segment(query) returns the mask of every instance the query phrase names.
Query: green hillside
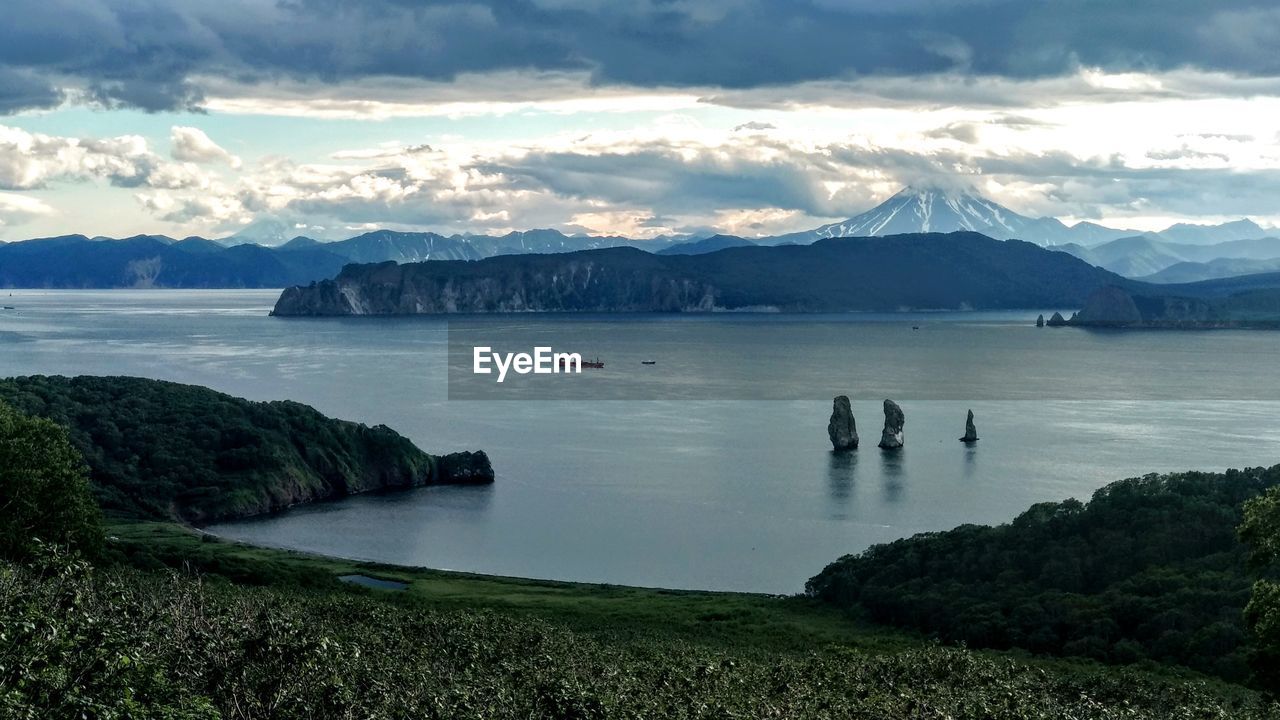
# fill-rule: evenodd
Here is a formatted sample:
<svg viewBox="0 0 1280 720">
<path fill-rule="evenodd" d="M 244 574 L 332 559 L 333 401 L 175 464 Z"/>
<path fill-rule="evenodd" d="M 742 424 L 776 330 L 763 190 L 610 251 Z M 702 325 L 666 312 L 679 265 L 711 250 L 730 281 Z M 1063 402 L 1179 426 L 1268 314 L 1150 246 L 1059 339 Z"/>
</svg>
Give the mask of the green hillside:
<svg viewBox="0 0 1280 720">
<path fill-rule="evenodd" d="M 806 585 L 809 594 L 835 605 L 858 610 L 879 623 L 927 632 L 949 642 L 989 648 L 1022 648 L 1038 653 L 1089 657 L 1118 664 L 1146 660 L 1182 665 L 1238 681 L 1249 679 L 1249 636 L 1242 618 L 1253 580 L 1246 563 L 1246 547 L 1236 538 L 1246 500 L 1280 484 L 1280 465 L 1269 469 L 1150 476 L 1117 482 L 1098 490 L 1087 504 L 1074 500 L 1036 505 L 1009 523 L 995 527 L 968 525 L 944 532 L 928 533 L 874 547 L 832 563 Z"/>
<path fill-rule="evenodd" d="M 373 490 L 452 482 L 488 482 L 494 476 L 483 453 L 460 453 L 439 457 L 428 455 L 390 428 L 330 419 L 310 407 L 294 402 L 251 402 L 201 387 L 130 377 L 64 377 L 34 376 L 0 380 L 0 400 L 23 412 L 53 420 L 69 429 L 71 440 L 88 462 L 95 498 L 106 513 L 136 518 L 210 522 L 265 513 L 295 504 Z"/>
</svg>

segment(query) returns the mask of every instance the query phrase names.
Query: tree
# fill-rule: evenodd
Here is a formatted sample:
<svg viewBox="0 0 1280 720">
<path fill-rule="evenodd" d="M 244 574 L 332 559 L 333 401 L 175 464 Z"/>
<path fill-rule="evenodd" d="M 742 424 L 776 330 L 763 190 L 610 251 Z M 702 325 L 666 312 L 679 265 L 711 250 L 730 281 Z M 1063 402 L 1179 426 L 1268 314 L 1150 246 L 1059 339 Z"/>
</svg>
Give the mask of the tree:
<svg viewBox="0 0 1280 720">
<path fill-rule="evenodd" d="M 1251 598 L 1245 610 L 1245 621 L 1255 635 L 1255 648 L 1251 657 L 1251 663 L 1260 682 L 1273 690 L 1280 690 L 1280 584 L 1266 577 L 1265 573 L 1280 571 L 1280 488 L 1274 488 L 1245 504 L 1244 519 L 1240 527 L 1240 537 L 1250 548 L 1250 563 L 1264 573 L 1254 584 Z"/>
<path fill-rule="evenodd" d="M 0 557 L 22 560 L 31 555 L 38 540 L 91 552 L 97 549 L 101 541 L 100 513 L 91 497 L 85 462 L 71 443 L 65 430 L 49 420 L 24 416 L 0 402 Z"/>
</svg>

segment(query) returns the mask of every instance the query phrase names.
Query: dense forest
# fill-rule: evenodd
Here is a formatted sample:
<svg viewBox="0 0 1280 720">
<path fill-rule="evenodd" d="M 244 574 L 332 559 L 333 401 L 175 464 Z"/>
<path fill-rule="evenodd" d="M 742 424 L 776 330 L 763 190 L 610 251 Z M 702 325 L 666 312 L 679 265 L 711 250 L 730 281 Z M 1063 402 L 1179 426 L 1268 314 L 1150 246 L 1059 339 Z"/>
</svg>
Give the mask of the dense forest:
<svg viewBox="0 0 1280 720">
<path fill-rule="evenodd" d="M 1035 505 L 1010 523 L 994 527 L 967 525 L 945 532 L 928 533 L 871 548 L 860 554 L 839 559 L 807 583 L 807 593 L 837 605 L 862 611 L 875 621 L 925 631 L 949 642 L 989 648 L 1023 648 L 1037 653 L 1082 656 L 1119 664 L 1145 660 L 1179 664 L 1240 682 L 1249 677 L 1250 645 L 1243 615 L 1252 584 L 1245 545 L 1236 537 L 1246 501 L 1280 484 L 1280 465 L 1269 469 L 1150 476 L 1117 482 L 1098 490 L 1087 504 L 1073 500 Z"/>
<path fill-rule="evenodd" d="M 0 380 L 0 400 L 25 413 L 49 419 L 69 429 L 71 441 L 88 463 L 95 499 L 105 512 L 126 517 L 204 522 L 261 514 L 302 502 L 336 497 L 363 491 L 451 482 L 490 482 L 494 476 L 484 453 L 460 453 L 439 457 L 426 454 L 390 428 L 331 419 L 308 406 L 293 402 L 251 402 L 201 387 L 130 377 L 55 377 L 35 376 Z"/>
</svg>

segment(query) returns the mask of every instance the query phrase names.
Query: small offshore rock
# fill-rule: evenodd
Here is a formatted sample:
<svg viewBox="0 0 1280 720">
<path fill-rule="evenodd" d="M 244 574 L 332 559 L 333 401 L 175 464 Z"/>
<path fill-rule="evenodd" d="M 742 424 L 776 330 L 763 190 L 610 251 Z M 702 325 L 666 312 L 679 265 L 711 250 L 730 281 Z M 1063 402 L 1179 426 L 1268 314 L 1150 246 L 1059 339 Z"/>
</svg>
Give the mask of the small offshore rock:
<svg viewBox="0 0 1280 720">
<path fill-rule="evenodd" d="M 960 440 L 966 443 L 972 443 L 979 440 L 974 422 L 974 415 L 972 410 L 970 409 L 967 414 L 964 436 Z"/>
<path fill-rule="evenodd" d="M 833 398 L 833 408 L 828 427 L 828 435 L 835 451 L 843 451 L 857 449 L 859 442 L 855 421 L 848 396 L 840 395 Z"/>
<path fill-rule="evenodd" d="M 1045 318 L 1043 314 L 1040 314 L 1037 318 L 1036 323 L 1036 327 L 1041 328 L 1045 326 Z"/>
<path fill-rule="evenodd" d="M 905 419 L 902 409 L 892 400 L 886 399 L 883 406 L 885 418 L 885 422 L 879 446 L 880 448 L 893 450 L 903 447 L 904 441 L 904 427 Z"/>
<path fill-rule="evenodd" d="M 1045 323 L 1049 327 L 1062 327 L 1067 325 L 1067 322 L 1060 312 L 1054 312 L 1050 319 Z"/>
</svg>

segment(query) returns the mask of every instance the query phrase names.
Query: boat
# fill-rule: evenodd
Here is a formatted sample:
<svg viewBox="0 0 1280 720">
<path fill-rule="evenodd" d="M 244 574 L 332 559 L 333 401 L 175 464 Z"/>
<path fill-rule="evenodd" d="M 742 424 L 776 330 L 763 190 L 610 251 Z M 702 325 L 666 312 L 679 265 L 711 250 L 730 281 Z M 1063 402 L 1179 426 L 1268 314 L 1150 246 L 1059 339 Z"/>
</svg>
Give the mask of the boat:
<svg viewBox="0 0 1280 720">
<path fill-rule="evenodd" d="M 3 308 L 5 310 L 12 310 L 17 309 L 13 306 L 4 305 Z"/>
<path fill-rule="evenodd" d="M 581 369 L 604 369 L 604 362 L 597 357 L 595 360 L 581 360 Z M 560 358 L 559 365 L 560 370 L 566 370 L 568 365 L 564 358 Z"/>
<path fill-rule="evenodd" d="M 646 361 L 641 361 L 641 364 L 646 365 L 655 365 L 657 361 L 649 360 L 644 360 Z"/>
</svg>

